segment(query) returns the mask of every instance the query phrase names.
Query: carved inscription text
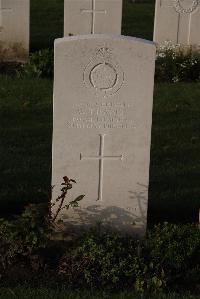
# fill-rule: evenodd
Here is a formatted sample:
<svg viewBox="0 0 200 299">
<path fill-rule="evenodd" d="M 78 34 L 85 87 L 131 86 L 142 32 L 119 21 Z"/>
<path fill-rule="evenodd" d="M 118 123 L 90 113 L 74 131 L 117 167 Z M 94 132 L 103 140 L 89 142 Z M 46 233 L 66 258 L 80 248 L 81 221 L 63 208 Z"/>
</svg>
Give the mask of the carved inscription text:
<svg viewBox="0 0 200 299">
<path fill-rule="evenodd" d="M 134 128 L 134 124 L 132 119 L 133 111 L 133 106 L 122 102 L 114 103 L 116 102 L 108 102 L 104 103 L 81 103 L 74 106 L 73 112 L 72 119 L 67 121 L 67 128 L 88 129 L 114 129 L 112 128 L 129 129 Z"/>
</svg>

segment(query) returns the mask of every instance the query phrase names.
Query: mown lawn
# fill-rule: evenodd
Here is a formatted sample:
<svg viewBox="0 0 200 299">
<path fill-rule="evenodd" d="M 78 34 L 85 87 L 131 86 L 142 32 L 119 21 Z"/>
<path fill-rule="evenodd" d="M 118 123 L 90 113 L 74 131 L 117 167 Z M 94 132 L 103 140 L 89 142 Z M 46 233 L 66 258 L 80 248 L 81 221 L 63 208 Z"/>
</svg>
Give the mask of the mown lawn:
<svg viewBox="0 0 200 299">
<path fill-rule="evenodd" d="M 169 84 L 155 84 L 152 138 L 151 155 L 150 178 L 149 209 L 149 220 L 153 223 L 160 220 L 169 221 L 198 221 L 198 212 L 200 205 L 200 186 L 199 182 L 200 172 L 200 154 L 199 150 L 200 146 L 200 137 L 199 133 L 200 129 L 200 83 L 185 83 Z"/>
<path fill-rule="evenodd" d="M 153 0 L 148 0 L 142 3 L 143 2 L 134 3 L 129 0 L 123 0 L 123 9 L 122 34 L 124 35 L 133 36 L 146 39 L 152 40 L 153 38 L 154 15 L 154 9 L 155 5 Z"/>
<path fill-rule="evenodd" d="M 197 221 L 200 202 L 200 186 L 199 182 L 200 172 L 199 158 L 200 138 L 199 132 L 200 128 L 200 83 L 177 83 L 175 84 L 156 84 L 155 89 L 153 119 L 150 177 L 149 210 L 149 220 L 151 224 L 161 221 Z M 21 79 L 2 76 L 0 78 L 0 117 L 1 121 L 0 136 L 1 143 L 0 148 L 1 161 L 0 166 L 0 185 L 1 215 L 10 214 L 18 210 L 25 204 L 29 202 L 39 202 L 48 200 L 51 183 L 51 153 L 52 131 L 52 81 L 47 79 Z"/>
<path fill-rule="evenodd" d="M 173 294 L 165 295 L 163 294 L 145 297 L 146 296 L 139 295 L 129 292 L 125 293 L 113 294 L 105 292 L 89 292 L 81 290 L 82 291 L 69 291 L 61 290 L 39 289 L 34 289 L 19 287 L 14 289 L 0 289 L 0 299 L 12 299 L 16 298 L 23 299 L 76 299 L 148 299 L 199 299 L 199 296 L 194 296 L 187 294 L 183 295 Z"/>
<path fill-rule="evenodd" d="M 53 43 L 55 38 L 59 38 L 63 36 L 63 20 L 64 4 L 64 0 L 35 0 L 31 2 L 31 51 L 42 49 L 41 48 L 53 47 Z M 152 40 L 153 33 L 154 11 L 154 1 L 150 0 L 144 3 L 133 3 L 129 0 L 123 0 L 123 12 L 122 35 L 128 35 L 147 39 Z"/>
<path fill-rule="evenodd" d="M 27 79 L 22 80 L 4 76 L 0 76 L 0 116 L 1 120 L 0 135 L 0 151 L 1 159 L 0 168 L 1 172 L 0 181 L 0 187 L 1 213 L 6 211 L 10 214 L 18 209 L 28 202 L 33 201 L 35 202 L 47 200 L 51 183 L 51 145 L 52 123 L 52 81 L 43 79 Z"/>
</svg>

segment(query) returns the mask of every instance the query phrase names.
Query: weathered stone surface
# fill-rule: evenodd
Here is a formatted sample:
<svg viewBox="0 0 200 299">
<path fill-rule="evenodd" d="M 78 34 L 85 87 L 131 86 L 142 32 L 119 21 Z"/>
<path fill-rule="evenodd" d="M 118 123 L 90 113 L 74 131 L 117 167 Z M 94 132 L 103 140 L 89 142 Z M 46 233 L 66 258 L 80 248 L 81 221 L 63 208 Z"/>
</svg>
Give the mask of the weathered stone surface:
<svg viewBox="0 0 200 299">
<path fill-rule="evenodd" d="M 23 61 L 27 59 L 29 52 L 29 30 L 30 0 L 0 0 L 0 58 L 4 60 L 10 60 Z"/>
<path fill-rule="evenodd" d="M 113 34 L 121 34 L 122 8 L 122 0 L 65 0 L 64 26 L 64 35 L 67 36 L 71 35 L 92 34 L 100 34 L 104 33 Z"/>
<path fill-rule="evenodd" d="M 168 40 L 172 41 L 174 44 L 193 45 L 200 45 L 200 4 L 199 0 L 156 0 L 155 20 L 154 27 L 154 41 L 158 43 L 162 43 Z"/>
<path fill-rule="evenodd" d="M 80 194 L 86 194 L 85 198 L 80 203 L 79 208 L 62 211 L 62 219 L 66 222 L 67 231 L 77 229 L 79 232 L 99 222 L 106 227 L 123 232 L 142 235 L 145 231 L 147 212 L 150 151 L 153 93 L 155 50 L 155 45 L 151 42 L 139 39 L 126 37 L 105 35 L 83 35 L 83 36 L 59 39 L 55 43 L 55 67 L 54 100 L 53 153 L 53 201 L 60 193 L 60 184 L 64 175 L 77 180 L 77 184 L 69 193 L 68 201 L 70 201 Z M 56 204 L 54 211 L 58 208 Z"/>
</svg>

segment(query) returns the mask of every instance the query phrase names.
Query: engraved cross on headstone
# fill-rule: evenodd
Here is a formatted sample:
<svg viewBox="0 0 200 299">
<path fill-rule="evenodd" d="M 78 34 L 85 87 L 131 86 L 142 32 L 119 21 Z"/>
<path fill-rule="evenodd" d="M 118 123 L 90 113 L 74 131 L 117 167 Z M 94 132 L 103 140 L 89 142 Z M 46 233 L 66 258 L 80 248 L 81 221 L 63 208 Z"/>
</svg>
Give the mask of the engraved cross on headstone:
<svg viewBox="0 0 200 299">
<path fill-rule="evenodd" d="M 191 26 L 192 18 L 193 14 L 199 9 L 200 4 L 200 0 L 160 0 L 160 6 L 169 7 L 175 8 L 174 9 L 178 15 L 177 24 L 177 34 L 176 41 L 177 45 L 180 41 L 181 22 L 186 23 L 188 24 L 186 25 L 188 29 L 186 35 L 187 33 L 187 44 L 190 45 Z M 187 4 L 186 6 L 185 8 L 185 4 Z M 171 5 L 169 4 L 170 2 L 171 4 Z"/>
<path fill-rule="evenodd" d="M 99 178 L 98 195 L 98 201 L 102 201 L 103 187 L 103 183 L 104 165 L 104 160 L 121 160 L 123 159 L 123 155 L 117 156 L 108 156 L 104 155 L 104 146 L 105 138 L 106 134 L 100 134 L 100 140 L 99 155 L 97 156 L 82 156 L 84 155 L 80 154 L 80 160 L 99 160 Z"/>
<path fill-rule="evenodd" d="M 96 0 L 92 0 L 92 9 L 81 9 L 81 13 L 87 13 L 91 14 L 92 18 L 91 27 L 91 34 L 94 34 L 95 32 L 95 30 L 96 14 L 105 14 L 107 13 L 106 10 L 97 10 L 96 7 Z"/>
<path fill-rule="evenodd" d="M 2 0 L 0 0 L 0 34 L 3 30 L 3 17 L 2 13 L 5 11 L 10 11 L 13 9 L 9 8 L 6 8 L 2 7 Z"/>
</svg>

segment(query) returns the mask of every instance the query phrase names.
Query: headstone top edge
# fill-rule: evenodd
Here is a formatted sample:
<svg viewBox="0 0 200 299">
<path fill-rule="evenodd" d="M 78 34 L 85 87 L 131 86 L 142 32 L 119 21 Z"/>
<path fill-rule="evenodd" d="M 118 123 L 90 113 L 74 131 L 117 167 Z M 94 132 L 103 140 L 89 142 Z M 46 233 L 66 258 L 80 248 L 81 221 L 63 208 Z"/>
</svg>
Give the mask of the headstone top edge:
<svg viewBox="0 0 200 299">
<path fill-rule="evenodd" d="M 68 2 L 75 2 L 80 0 L 64 0 Z M 109 0 L 110 2 L 116 2 L 120 0 Z M 85 1 L 87 1 L 85 0 Z M 121 1 L 121 0 L 120 1 Z"/>
<path fill-rule="evenodd" d="M 156 43 L 155 42 L 144 39 L 139 38 L 130 36 L 119 35 L 107 34 L 89 34 L 87 35 L 78 35 L 74 36 L 66 37 L 55 39 L 54 44 L 56 46 L 63 43 L 81 40 L 89 40 L 100 39 L 104 40 L 107 39 L 120 40 L 129 41 L 135 43 L 139 43 L 149 45 L 155 47 L 156 47 Z"/>
<path fill-rule="evenodd" d="M 18 3 L 22 3 L 25 2 L 30 3 L 30 0 L 15 0 L 16 4 L 18 1 Z M 8 0 L 2 0 L 3 5 L 4 4 L 7 4 L 8 2 Z M 9 0 L 9 2 L 10 2 L 10 1 Z"/>
</svg>

